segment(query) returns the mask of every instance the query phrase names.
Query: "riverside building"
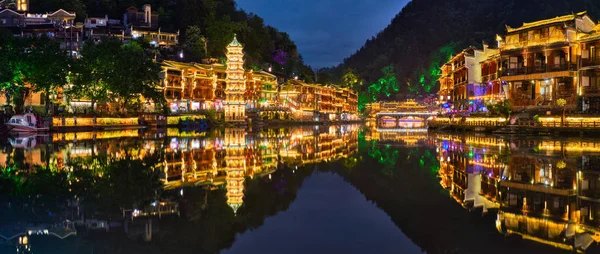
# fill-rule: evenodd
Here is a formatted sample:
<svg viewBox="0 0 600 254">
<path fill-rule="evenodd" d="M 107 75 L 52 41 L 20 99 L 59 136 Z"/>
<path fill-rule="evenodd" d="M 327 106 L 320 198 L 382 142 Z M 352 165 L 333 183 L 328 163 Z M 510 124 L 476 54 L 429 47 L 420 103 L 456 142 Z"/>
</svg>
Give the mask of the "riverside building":
<svg viewBox="0 0 600 254">
<path fill-rule="evenodd" d="M 471 112 L 486 111 L 485 104 L 508 99 L 515 110 L 544 111 L 556 108 L 556 100 L 565 99 L 567 109 L 588 112 L 597 112 L 600 108 L 600 81 L 597 77 L 600 72 L 600 53 L 596 50 L 600 43 L 600 27 L 584 12 L 571 14 L 527 23 L 515 28 L 507 26 L 505 35 L 496 37 L 497 45 L 493 48 L 484 44 L 484 50 L 469 48 L 458 54 L 441 67 L 440 88 L 438 93 L 440 107 L 443 112 L 467 111 Z M 475 58 L 474 67 L 467 63 L 470 56 Z M 471 74 L 474 81 L 471 85 Z M 472 72 L 479 68 L 479 72 Z"/>
<path fill-rule="evenodd" d="M 164 79 L 162 87 L 170 110 L 174 113 L 184 113 L 202 110 L 212 110 L 223 111 L 227 121 L 245 121 L 246 115 L 259 117 L 263 119 L 275 118 L 285 120 L 324 121 L 337 120 L 357 120 L 358 104 L 358 96 L 356 92 L 350 89 L 333 86 L 325 86 L 318 84 L 308 84 L 296 79 L 291 79 L 280 84 L 276 76 L 264 70 L 256 71 L 243 69 L 243 47 L 235 37 L 228 47 L 227 65 L 215 62 L 207 61 L 203 63 L 186 63 L 166 60 L 162 62 Z"/>
<path fill-rule="evenodd" d="M 445 64 L 441 68 L 441 75 L 439 79 L 440 89 L 438 93 L 440 109 L 445 113 L 470 112 L 475 112 L 486 111 L 486 103 L 497 100 L 503 97 L 500 82 L 497 76 L 497 67 L 498 49 L 489 47 L 489 45 L 484 44 L 484 49 L 478 49 L 474 47 L 469 47 L 453 57 Z"/>
<path fill-rule="evenodd" d="M 357 120 L 358 94 L 350 89 L 316 84 L 308 84 L 298 80 L 284 81 L 271 73 L 263 70 L 244 70 L 244 54 L 242 45 L 235 37 L 227 47 L 227 63 L 220 63 L 215 59 L 206 59 L 199 63 L 194 63 L 165 60 L 160 62 L 162 67 L 162 80 L 158 87 L 163 91 L 170 113 L 188 113 L 205 110 L 214 110 L 223 112 L 227 121 L 245 122 L 248 116 L 272 119 L 317 121 L 336 120 Z M 157 47 L 171 47 L 178 44 L 178 33 L 167 33 L 161 30 L 158 24 L 159 15 L 152 11 L 151 5 L 146 5 L 140 10 L 134 7 L 128 8 L 122 19 L 111 19 L 108 15 L 87 17 L 84 23 L 75 24 L 76 13 L 61 10 L 46 14 L 29 14 L 27 0 L 20 0 L 16 6 L 0 0 L 0 28 L 7 28 L 17 36 L 38 36 L 46 34 L 62 42 L 61 46 L 77 57 L 80 48 L 87 39 L 98 41 L 107 36 L 116 37 L 124 41 L 134 38 L 144 38 Z M 53 101 L 44 101 L 45 96 L 39 92 L 27 91 L 25 98 L 25 106 L 41 106 L 47 103 L 64 103 L 73 108 L 85 109 L 91 106 L 91 102 L 85 98 L 73 98 L 69 100 L 61 93 L 50 98 Z M 141 110 L 147 112 L 156 110 L 156 105 L 150 100 L 142 98 Z M 107 103 L 98 103 L 96 110 L 110 110 L 112 106 Z M 0 103 L 5 103 L 5 98 L 0 96 Z"/>
</svg>

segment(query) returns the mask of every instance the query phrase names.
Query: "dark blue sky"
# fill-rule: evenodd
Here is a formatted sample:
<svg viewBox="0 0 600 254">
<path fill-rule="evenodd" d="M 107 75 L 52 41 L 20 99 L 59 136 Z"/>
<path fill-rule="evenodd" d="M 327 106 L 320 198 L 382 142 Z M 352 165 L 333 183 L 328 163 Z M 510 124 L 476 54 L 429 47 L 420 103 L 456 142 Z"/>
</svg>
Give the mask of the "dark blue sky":
<svg viewBox="0 0 600 254">
<path fill-rule="evenodd" d="M 394 16 L 400 11 L 409 0 L 237 0 L 238 6 L 248 12 L 255 13 L 264 19 L 266 24 L 277 28 L 281 31 L 287 32 L 296 43 L 306 63 L 314 68 L 329 67 L 340 63 L 357 50 L 370 38 L 386 27 Z"/>
</svg>

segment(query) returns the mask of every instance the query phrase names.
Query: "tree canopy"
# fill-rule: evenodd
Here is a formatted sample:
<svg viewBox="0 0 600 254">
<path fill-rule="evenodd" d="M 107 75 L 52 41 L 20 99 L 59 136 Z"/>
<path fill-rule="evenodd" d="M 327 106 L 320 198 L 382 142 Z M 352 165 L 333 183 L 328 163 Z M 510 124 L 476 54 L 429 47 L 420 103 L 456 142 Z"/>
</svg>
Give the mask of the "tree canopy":
<svg viewBox="0 0 600 254">
<path fill-rule="evenodd" d="M 481 47 L 482 40 L 493 44 L 496 34 L 505 32 L 505 25 L 516 27 L 525 23 L 586 10 L 594 21 L 600 18 L 600 1 L 580 0 L 533 0 L 529 1 L 515 0 L 482 1 L 468 0 L 446 1 L 442 0 L 415 0 L 409 2 L 393 19 L 389 25 L 375 36 L 367 40 L 364 45 L 337 67 L 329 69 L 335 81 L 340 80 L 347 68 L 352 69 L 368 83 L 376 81 L 381 77 L 378 70 L 393 64 L 398 72 L 396 77 L 399 82 L 399 94 L 415 96 L 435 93 L 437 89 L 437 80 L 441 63 L 448 61 L 448 54 L 456 54 L 460 50 L 471 45 Z"/>
<path fill-rule="evenodd" d="M 97 101 L 107 99 L 109 92 L 117 102 L 120 98 L 122 105 L 126 107 L 140 96 L 161 103 L 164 99 L 161 93 L 157 90 L 157 86 L 160 81 L 159 74 L 161 70 L 159 64 L 155 63 L 147 44 L 139 41 L 132 41 L 123 45 L 120 40 L 113 38 L 105 38 L 99 44 L 88 40 L 81 51 L 81 57 L 76 63 L 73 72 L 73 86 L 68 92 L 71 97 L 84 97 L 92 100 L 92 109 Z"/>
</svg>

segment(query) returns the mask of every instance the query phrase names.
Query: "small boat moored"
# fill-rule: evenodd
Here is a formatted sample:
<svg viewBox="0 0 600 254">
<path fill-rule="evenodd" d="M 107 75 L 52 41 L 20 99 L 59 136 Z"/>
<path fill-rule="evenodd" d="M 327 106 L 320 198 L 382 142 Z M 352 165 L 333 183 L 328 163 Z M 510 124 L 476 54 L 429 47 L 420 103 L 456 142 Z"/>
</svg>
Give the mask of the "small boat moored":
<svg viewBox="0 0 600 254">
<path fill-rule="evenodd" d="M 11 117 L 9 121 L 5 124 L 10 132 L 48 132 L 49 128 L 48 123 L 46 123 L 31 113 L 28 113 L 23 115 L 15 115 Z"/>
</svg>

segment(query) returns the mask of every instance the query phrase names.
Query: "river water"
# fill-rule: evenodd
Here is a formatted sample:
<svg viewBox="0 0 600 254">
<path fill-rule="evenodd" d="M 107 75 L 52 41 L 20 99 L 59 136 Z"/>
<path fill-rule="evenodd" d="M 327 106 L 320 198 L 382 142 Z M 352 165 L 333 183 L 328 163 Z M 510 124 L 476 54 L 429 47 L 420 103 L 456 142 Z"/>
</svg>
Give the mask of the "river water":
<svg viewBox="0 0 600 254">
<path fill-rule="evenodd" d="M 600 170 L 600 138 L 509 137 L 458 133 L 429 133 L 423 128 L 395 129 L 347 125 L 343 126 L 311 126 L 271 129 L 230 128 L 202 133 L 186 132 L 175 129 L 142 132 L 135 130 L 106 132 L 62 133 L 40 136 L 7 138 L 0 151 L 0 253 L 508 253 L 564 253 L 575 249 L 592 253 L 600 251 L 596 241 L 600 239 Z"/>
</svg>

